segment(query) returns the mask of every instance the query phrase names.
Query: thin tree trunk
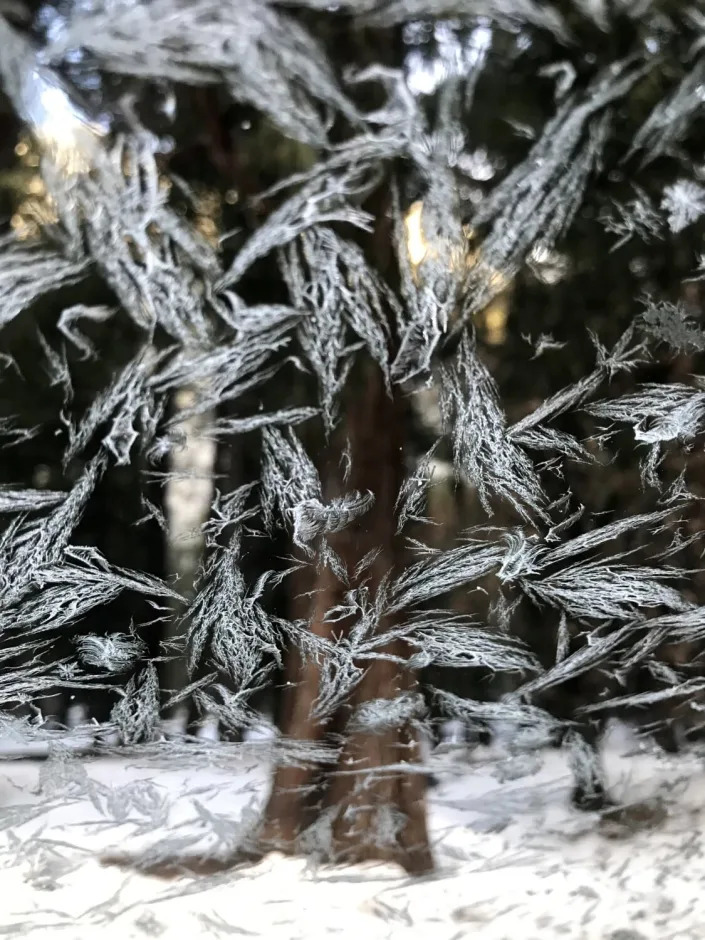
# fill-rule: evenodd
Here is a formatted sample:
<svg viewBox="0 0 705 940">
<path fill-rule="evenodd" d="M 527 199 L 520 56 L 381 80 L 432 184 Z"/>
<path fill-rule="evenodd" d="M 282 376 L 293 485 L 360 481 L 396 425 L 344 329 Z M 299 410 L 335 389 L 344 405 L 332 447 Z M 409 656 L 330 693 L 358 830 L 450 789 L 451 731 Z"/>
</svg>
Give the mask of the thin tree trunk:
<svg viewBox="0 0 705 940">
<path fill-rule="evenodd" d="M 178 476 L 169 480 L 166 490 L 165 505 L 168 528 L 167 539 L 167 566 L 169 573 L 176 576 L 174 588 L 191 602 L 194 595 L 198 569 L 204 549 L 203 524 L 208 518 L 214 490 L 213 475 L 216 452 L 215 444 L 204 435 L 214 422 L 214 413 L 210 410 L 204 414 L 189 418 L 178 426 L 184 437 L 184 446 L 170 453 L 170 472 Z M 184 654 L 169 660 L 164 664 L 161 677 L 162 686 L 170 696 L 186 687 L 189 681 Z M 185 647 L 186 625 L 175 615 L 167 622 L 164 633 L 164 641 L 168 648 Z M 189 702 L 172 709 L 169 717 L 177 727 L 187 724 L 189 717 Z M 199 389 L 185 387 L 177 393 L 177 407 L 185 408 L 194 402 Z"/>
</svg>

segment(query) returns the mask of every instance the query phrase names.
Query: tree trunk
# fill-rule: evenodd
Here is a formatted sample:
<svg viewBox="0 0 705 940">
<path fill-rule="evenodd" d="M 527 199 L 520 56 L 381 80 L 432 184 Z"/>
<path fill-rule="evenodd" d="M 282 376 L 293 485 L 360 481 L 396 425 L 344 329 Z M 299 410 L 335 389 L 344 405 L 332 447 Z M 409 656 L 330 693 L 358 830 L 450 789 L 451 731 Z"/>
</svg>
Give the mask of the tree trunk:
<svg viewBox="0 0 705 940">
<path fill-rule="evenodd" d="M 335 861 L 394 860 L 414 874 L 430 870 L 433 865 L 425 819 L 425 780 L 423 774 L 384 768 L 419 761 L 419 742 L 416 730 L 408 724 L 383 733 L 356 733 L 345 736 L 338 750 L 336 767 L 277 766 L 260 836 L 263 847 L 289 852 L 305 851 L 301 836 L 310 825 L 322 819 L 331 825 L 329 852 Z M 394 508 L 403 474 L 402 404 L 387 393 L 379 369 L 370 365 L 359 392 L 350 402 L 343 427 L 348 436 L 351 471 L 347 489 L 374 492 L 375 504 L 363 518 L 329 541 L 351 573 L 367 553 L 378 548 L 380 552 L 364 576 L 372 596 L 399 558 Z M 372 660 L 363 678 L 339 713 L 326 724 L 313 716 L 313 704 L 319 693 L 321 669 L 314 661 L 303 662 L 299 650 L 291 650 L 287 666 L 287 686 L 283 695 L 281 730 L 287 741 L 333 743 L 333 734 L 343 733 L 347 718 L 359 704 L 375 699 L 391 699 L 415 687 L 415 677 L 393 660 Z M 310 605 L 310 630 L 318 636 L 331 637 L 342 625 L 325 623 L 326 612 L 343 599 L 344 587 L 327 567 L 317 572 Z M 338 459 L 330 459 L 329 496 L 343 489 Z M 405 658 L 404 643 L 396 640 L 381 652 Z M 385 822 L 396 820 L 394 838 L 382 838 Z M 395 625 L 388 617 L 377 625 L 381 633 Z"/>
</svg>

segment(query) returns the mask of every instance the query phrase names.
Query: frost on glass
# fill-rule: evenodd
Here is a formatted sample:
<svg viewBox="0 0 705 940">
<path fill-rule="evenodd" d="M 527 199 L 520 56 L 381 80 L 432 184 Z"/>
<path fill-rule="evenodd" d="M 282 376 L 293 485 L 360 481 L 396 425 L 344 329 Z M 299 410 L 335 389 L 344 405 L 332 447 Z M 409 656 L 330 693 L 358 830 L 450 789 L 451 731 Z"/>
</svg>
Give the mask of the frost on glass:
<svg viewBox="0 0 705 940">
<path fill-rule="evenodd" d="M 420 741 L 450 717 L 506 746 L 508 774 L 522 774 L 522 759 L 556 743 L 564 748 L 574 777 L 576 806 L 597 810 L 608 806 L 598 747 L 607 717 L 616 715 L 653 729 L 674 725 L 677 704 L 705 691 L 697 661 L 703 630 L 696 507 L 705 410 L 698 258 L 705 205 L 703 170 L 686 149 L 703 113 L 702 23 L 695 17 L 625 5 L 409 0 L 351 2 L 123 0 L 74 4 L 43 42 L 0 19 L 0 76 L 8 100 L 38 153 L 35 190 L 45 195 L 44 215 L 29 237 L 7 231 L 0 240 L 0 326 L 9 340 L 0 357 L 0 441 L 10 455 L 54 428 L 62 486 L 18 478 L 0 483 L 0 735 L 48 745 L 47 801 L 83 795 L 106 822 L 132 821 L 152 842 L 109 861 L 165 875 L 187 870 L 209 877 L 275 849 L 323 861 L 395 860 L 413 874 L 434 868 L 424 802 L 434 761 L 424 761 Z M 169 146 L 121 97 L 102 118 L 83 103 L 64 66 L 85 57 L 95 80 L 127 81 L 136 100 L 167 88 L 182 102 L 193 89 L 219 94 L 266 130 L 261 153 L 221 185 L 220 204 L 235 205 L 246 173 L 262 159 L 262 186 L 243 196 L 242 228 L 224 233 L 199 223 L 198 196 L 167 159 L 182 145 L 177 124 Z M 191 767 L 241 760 L 268 767 L 269 790 L 230 818 L 213 812 L 188 793 L 203 839 L 168 830 L 169 805 L 149 783 L 110 787 L 96 783 L 66 748 L 66 731 L 43 720 L 43 702 L 74 690 L 109 697 L 109 717 L 88 724 L 93 750 Z M 114 474 L 133 472 L 141 519 L 119 525 L 157 525 L 176 569 L 159 573 L 117 561 L 76 534 Z M 33 338 L 44 413 L 28 408 L 17 328 Z M 176 487 L 201 477 L 206 501 L 181 528 L 173 521 Z M 615 15 L 632 24 L 634 47 L 606 62 L 602 43 Z M 649 251 L 676 252 L 687 269 L 667 283 L 649 275 Z M 662 46 L 688 27 L 693 58 L 663 73 Z M 532 75 L 505 97 L 503 55 Z M 32 877 L 48 885 L 63 869 L 37 850 Z M 141 612 L 139 621 L 111 613 L 121 598 Z M 173 732 L 165 722 L 184 708 L 191 727 Z M 191 733 L 210 722 L 220 729 L 216 743 Z M 584 277 L 604 287 L 600 310 Z M 261 714 L 265 694 L 275 697 L 277 715 Z M 487 113 L 497 83 L 503 113 Z M 621 473 L 616 504 L 604 494 Z M 601 54 L 579 56 L 589 40 Z M 336 30 L 351 40 L 335 51 Z M 148 486 L 167 491 L 161 506 Z"/>
</svg>

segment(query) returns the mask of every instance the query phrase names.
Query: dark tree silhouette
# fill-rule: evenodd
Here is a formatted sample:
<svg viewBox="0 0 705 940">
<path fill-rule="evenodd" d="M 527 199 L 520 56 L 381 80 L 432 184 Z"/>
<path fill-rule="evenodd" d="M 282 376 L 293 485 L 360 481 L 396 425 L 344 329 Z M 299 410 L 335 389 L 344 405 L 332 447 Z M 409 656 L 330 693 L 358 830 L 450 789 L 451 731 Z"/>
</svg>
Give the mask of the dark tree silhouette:
<svg viewBox="0 0 705 940">
<path fill-rule="evenodd" d="M 24 127 L 14 154 L 26 163 L 4 188 L 14 194 L 12 232 L 1 242 L 2 434 L 15 456 L 0 496 L 8 521 L 0 538 L 0 655 L 9 665 L 0 703 L 25 735 L 51 733 L 28 718 L 33 704 L 59 691 L 100 690 L 113 708 L 101 727 L 127 746 L 160 747 L 161 718 L 188 702 L 196 723 L 209 714 L 234 738 L 258 722 L 258 695 L 279 684 L 277 735 L 263 752 L 272 764 L 272 787 L 262 814 L 208 857 L 185 857 L 168 844 L 137 863 L 157 873 L 211 872 L 274 848 L 340 861 L 392 858 L 413 874 L 431 870 L 421 737 L 443 715 L 486 735 L 510 725 L 509 754 L 560 743 L 575 767 L 575 803 L 589 809 L 608 807 L 598 746 L 608 715 L 621 714 L 674 749 L 694 729 L 685 707 L 701 692 L 700 449 L 705 413 L 699 253 L 705 197 L 698 147 L 703 74 L 701 18 L 675 3 L 478 3 L 461 0 L 348 0 L 331 8 L 319 0 L 147 0 L 128 4 L 42 4 L 22 23 L 0 18 L 0 76 L 14 119 Z M 195 426 L 218 471 L 188 547 L 179 555 L 157 484 L 179 478 L 179 447 L 193 448 Z M 100 534 L 101 491 L 122 474 L 120 514 Z M 160 528 L 166 530 L 170 558 L 188 559 L 175 582 L 166 576 Z M 43 361 L 31 406 L 22 372 Z M 29 480 L 51 437 L 50 473 Z M 58 659 L 47 647 L 53 634 L 71 638 Z M 143 539 L 126 535 L 143 509 Z M 115 631 L 100 629 L 107 609 Z"/>
</svg>

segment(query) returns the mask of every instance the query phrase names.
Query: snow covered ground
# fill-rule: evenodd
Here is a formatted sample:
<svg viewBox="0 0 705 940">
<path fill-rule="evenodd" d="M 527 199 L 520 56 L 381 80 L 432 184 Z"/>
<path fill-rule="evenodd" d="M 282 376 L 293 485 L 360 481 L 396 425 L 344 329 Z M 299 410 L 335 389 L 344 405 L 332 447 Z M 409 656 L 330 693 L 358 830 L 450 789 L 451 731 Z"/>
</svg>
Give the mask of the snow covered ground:
<svg viewBox="0 0 705 940">
<path fill-rule="evenodd" d="M 413 881 L 391 865 L 314 869 L 304 861 L 270 856 L 257 865 L 206 882 L 186 877 L 169 883 L 100 865 L 96 857 L 107 849 L 133 853 L 163 837 L 185 846 L 190 838 L 235 837 L 242 810 L 254 812 L 266 792 L 267 770 L 255 741 L 240 749 L 204 747 L 197 760 L 186 760 L 173 750 L 160 758 L 129 760 L 84 758 L 4 760 L 0 769 L 0 936 L 95 938 L 98 929 L 110 938 L 262 937 L 280 940 L 334 936 L 380 940 L 391 937 L 448 940 L 470 937 L 638 940 L 705 936 L 705 832 L 705 761 L 695 754 L 676 758 L 640 751 L 624 729 L 615 728 L 606 742 L 605 757 L 613 794 L 628 802 L 650 800 L 653 812 L 650 825 L 635 829 L 569 808 L 570 781 L 564 756 L 558 751 L 513 760 L 492 749 L 477 749 L 462 760 L 434 754 L 442 784 L 430 794 L 430 823 L 438 865 L 437 877 Z"/>
</svg>

